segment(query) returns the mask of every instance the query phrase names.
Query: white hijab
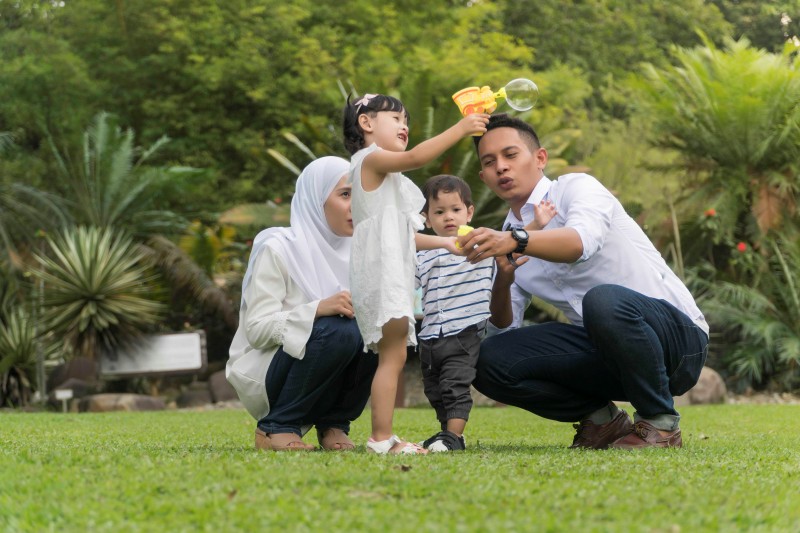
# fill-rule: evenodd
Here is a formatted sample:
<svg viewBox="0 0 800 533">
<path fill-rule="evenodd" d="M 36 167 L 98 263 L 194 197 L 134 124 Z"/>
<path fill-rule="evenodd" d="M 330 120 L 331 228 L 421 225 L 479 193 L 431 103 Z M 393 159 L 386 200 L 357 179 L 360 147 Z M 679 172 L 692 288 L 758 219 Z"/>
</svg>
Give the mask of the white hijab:
<svg viewBox="0 0 800 533">
<path fill-rule="evenodd" d="M 340 291 L 349 289 L 349 269 L 351 238 L 338 236 L 329 228 L 324 211 L 324 204 L 337 184 L 349 170 L 349 162 L 339 157 L 327 156 L 315 160 L 304 169 L 297 180 L 295 193 L 291 202 L 290 227 L 276 227 L 263 230 L 256 236 L 242 286 L 242 306 L 246 307 L 244 292 L 252 277 L 255 261 L 266 246 L 274 250 L 285 260 L 289 274 L 310 301 L 326 298 Z"/>
</svg>

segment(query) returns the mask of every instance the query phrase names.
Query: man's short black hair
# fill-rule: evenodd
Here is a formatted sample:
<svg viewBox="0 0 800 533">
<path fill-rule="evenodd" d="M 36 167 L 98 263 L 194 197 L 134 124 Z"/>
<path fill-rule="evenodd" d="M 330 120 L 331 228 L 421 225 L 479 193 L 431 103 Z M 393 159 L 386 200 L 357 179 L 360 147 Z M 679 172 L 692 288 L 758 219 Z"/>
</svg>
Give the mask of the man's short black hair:
<svg viewBox="0 0 800 533">
<path fill-rule="evenodd" d="M 437 199 L 440 192 L 448 193 L 453 192 L 457 192 L 467 208 L 473 205 L 470 186 L 461 178 L 453 175 L 436 175 L 427 180 L 422 189 L 423 194 L 425 198 L 425 203 L 422 212 L 427 214 L 430 206 L 430 199 Z"/>
<path fill-rule="evenodd" d="M 524 121 L 503 113 L 491 116 L 487 126 L 487 132 L 497 128 L 505 127 L 515 129 L 519 132 L 520 136 L 526 143 L 532 152 L 542 147 L 541 146 L 538 136 L 532 126 Z M 483 136 L 473 137 L 474 144 L 477 152 L 480 141 Z"/>
</svg>

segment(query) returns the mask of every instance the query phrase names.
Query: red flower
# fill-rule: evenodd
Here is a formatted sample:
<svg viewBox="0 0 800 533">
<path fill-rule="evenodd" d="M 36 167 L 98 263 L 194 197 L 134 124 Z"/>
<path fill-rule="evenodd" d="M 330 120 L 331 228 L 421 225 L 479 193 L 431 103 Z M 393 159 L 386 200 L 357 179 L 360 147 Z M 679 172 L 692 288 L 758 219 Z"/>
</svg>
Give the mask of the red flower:
<svg viewBox="0 0 800 533">
<path fill-rule="evenodd" d="M 747 250 L 747 244 L 743 242 L 739 242 L 736 247 L 739 252 L 742 253 L 746 252 Z"/>
<path fill-rule="evenodd" d="M 274 203 L 277 204 L 281 204 L 283 200 L 282 199 L 281 197 L 275 197 L 273 200 Z"/>
<path fill-rule="evenodd" d="M 716 210 L 713 208 L 708 208 L 704 213 L 705 216 L 708 217 L 712 217 L 716 216 Z"/>
</svg>

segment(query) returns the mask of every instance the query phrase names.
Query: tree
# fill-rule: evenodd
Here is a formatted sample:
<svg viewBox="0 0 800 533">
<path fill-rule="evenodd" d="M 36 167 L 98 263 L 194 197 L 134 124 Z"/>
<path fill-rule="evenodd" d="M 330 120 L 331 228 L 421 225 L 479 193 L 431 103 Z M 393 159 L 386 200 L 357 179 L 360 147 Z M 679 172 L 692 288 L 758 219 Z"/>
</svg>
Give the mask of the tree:
<svg viewBox="0 0 800 533">
<path fill-rule="evenodd" d="M 704 48 L 676 49 L 675 56 L 678 65 L 663 69 L 647 66 L 646 81 L 642 86 L 644 96 L 642 112 L 652 120 L 655 146 L 676 152 L 678 166 L 686 171 L 691 183 L 689 191 L 718 210 L 733 241 L 754 239 L 779 226 L 782 220 L 796 212 L 796 197 L 800 183 L 797 163 L 800 152 L 800 78 L 796 54 L 772 54 L 751 47 L 746 38 L 738 41 L 726 40 L 726 49 L 719 49 L 706 39 Z M 693 212 L 702 211 L 695 202 Z"/>
<path fill-rule="evenodd" d="M 734 2 L 727 0 L 710 0 L 733 26 L 731 37 L 738 40 L 743 37 L 747 38 L 754 46 L 775 53 L 780 53 L 785 45 L 786 41 L 800 35 L 800 0 L 775 0 L 767 2 L 760 0 L 738 0 Z"/>
<path fill-rule="evenodd" d="M 743 383 L 764 386 L 775 380 L 783 387 L 795 385 L 800 354 L 797 267 L 800 260 L 797 247 L 796 199 L 800 183 L 800 169 L 797 164 L 800 148 L 800 76 L 797 55 L 791 48 L 779 55 L 751 47 L 747 39 L 727 40 L 725 49 L 719 49 L 706 39 L 703 47 L 675 50 L 676 66 L 660 69 L 649 66 L 642 86 L 641 112 L 653 123 L 654 145 L 674 152 L 674 167 L 685 172 L 684 193 L 679 199 L 685 223 L 681 229 L 681 242 L 688 242 L 684 256 L 690 268 L 691 282 L 698 290 L 701 304 L 707 311 L 713 330 L 718 329 L 716 345 L 728 350 L 720 357 Z"/>
<path fill-rule="evenodd" d="M 667 51 L 671 45 L 692 46 L 700 42 L 694 30 L 699 28 L 718 39 L 728 34 L 731 27 L 715 6 L 701 0 L 681 0 L 669 2 L 642 2 L 635 0 L 547 0 L 531 3 L 524 0 L 507 0 L 504 11 L 504 28 L 512 35 L 520 39 L 535 52 L 536 61 L 531 67 L 537 71 L 546 70 L 560 64 L 565 64 L 586 74 L 595 92 L 591 106 L 604 108 L 618 117 L 624 117 L 628 111 L 619 94 L 617 83 L 630 76 L 632 68 L 645 61 L 661 66 L 667 63 Z"/>
<path fill-rule="evenodd" d="M 82 151 L 79 158 L 72 158 L 69 153 L 59 151 L 51 138 L 50 142 L 60 175 L 60 180 L 67 185 L 66 199 L 74 223 L 104 228 L 111 227 L 123 228 L 135 235 L 142 236 L 160 232 L 171 234 L 179 233 L 186 224 L 186 220 L 171 211 L 159 208 L 160 200 L 172 181 L 180 180 L 182 175 L 193 170 L 179 167 L 168 168 L 148 165 L 149 160 L 169 141 L 163 136 L 155 143 L 143 151 L 134 145 L 134 133 L 132 129 L 124 130 L 118 126 L 116 118 L 104 112 L 97 115 L 84 133 Z"/>
<path fill-rule="evenodd" d="M 164 197 L 171 197 L 173 189 L 179 191 L 186 187 L 187 180 L 199 174 L 197 170 L 184 167 L 169 167 L 151 166 L 147 164 L 168 140 L 164 137 L 145 150 L 135 147 L 135 135 L 132 129 L 124 130 L 117 125 L 116 118 L 106 113 L 100 113 L 86 130 L 81 152 L 76 156 L 70 156 L 68 151 L 60 151 L 51 143 L 62 181 L 69 184 L 65 198 L 74 224 L 104 229 L 125 231 L 136 239 L 142 259 L 159 272 L 171 291 L 191 294 L 209 312 L 219 315 L 230 330 L 236 330 L 236 311 L 226 293 L 169 238 L 179 236 L 187 226 L 186 218 L 164 206 Z"/>
</svg>

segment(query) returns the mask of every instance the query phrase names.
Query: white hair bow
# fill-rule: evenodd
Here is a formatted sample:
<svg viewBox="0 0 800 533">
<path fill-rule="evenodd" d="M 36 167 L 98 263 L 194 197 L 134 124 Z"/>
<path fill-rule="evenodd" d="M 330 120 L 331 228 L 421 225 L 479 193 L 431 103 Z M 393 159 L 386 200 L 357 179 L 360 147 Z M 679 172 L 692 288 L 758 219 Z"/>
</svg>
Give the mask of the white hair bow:
<svg viewBox="0 0 800 533">
<path fill-rule="evenodd" d="M 354 103 L 357 107 L 356 112 L 357 114 L 359 112 L 361 107 L 363 106 L 367 106 L 372 98 L 373 98 L 379 95 L 377 94 L 364 94 L 361 99 Z"/>
</svg>

